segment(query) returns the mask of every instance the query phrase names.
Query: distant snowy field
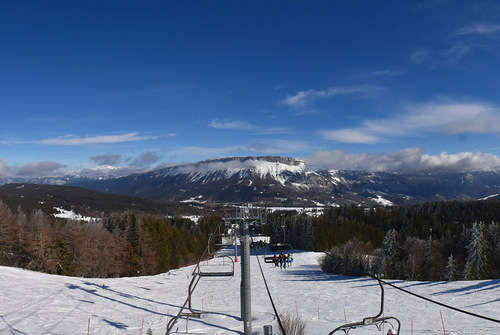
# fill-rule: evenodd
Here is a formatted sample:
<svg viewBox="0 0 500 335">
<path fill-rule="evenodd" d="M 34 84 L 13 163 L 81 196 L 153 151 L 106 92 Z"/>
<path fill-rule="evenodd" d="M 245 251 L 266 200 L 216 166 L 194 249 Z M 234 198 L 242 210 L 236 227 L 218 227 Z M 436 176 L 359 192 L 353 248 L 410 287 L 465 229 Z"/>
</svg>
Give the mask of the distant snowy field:
<svg viewBox="0 0 500 335">
<path fill-rule="evenodd" d="M 155 276 L 133 278 L 101 279 L 76 278 L 44 274 L 8 267 L 0 267 L 0 334 L 145 334 L 149 328 L 156 334 L 165 334 L 167 323 L 177 312 L 186 299 L 190 275 L 195 267 L 191 266 Z M 368 316 L 375 316 L 380 308 L 380 288 L 374 279 L 345 277 L 321 273 L 318 263 L 319 253 L 295 251 L 293 266 L 284 271 L 260 260 L 276 306 L 279 310 L 301 315 L 307 322 L 306 333 L 312 335 L 327 334 L 345 322 L 357 322 Z M 447 335 L 485 335 L 500 334 L 500 324 L 468 316 L 413 297 L 393 288 L 385 286 L 385 316 L 394 316 L 401 320 L 401 334 L 443 334 L 443 323 Z M 196 289 L 193 301 L 194 308 L 212 312 L 199 319 L 181 319 L 176 326 L 178 333 L 201 334 L 242 334 L 243 326 L 240 320 L 240 262 L 235 266 L 235 276 L 229 280 L 202 278 Z M 500 319 L 500 280 L 468 282 L 410 282 L 390 281 L 401 287 L 434 300 L 496 319 Z M 252 326 L 254 334 L 263 334 L 263 325 L 271 325 L 277 335 L 277 325 L 258 265 L 256 257 L 252 253 L 251 262 L 252 284 Z M 375 327 L 354 329 L 350 334 L 382 334 Z"/>
</svg>

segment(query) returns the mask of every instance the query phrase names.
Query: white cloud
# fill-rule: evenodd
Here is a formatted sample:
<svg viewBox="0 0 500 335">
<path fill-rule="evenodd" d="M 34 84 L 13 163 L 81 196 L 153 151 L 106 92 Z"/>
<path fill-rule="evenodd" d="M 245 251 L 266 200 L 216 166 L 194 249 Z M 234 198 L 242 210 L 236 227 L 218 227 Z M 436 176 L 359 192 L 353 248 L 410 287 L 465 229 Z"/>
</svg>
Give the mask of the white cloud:
<svg viewBox="0 0 500 335">
<path fill-rule="evenodd" d="M 361 86 L 339 87 L 331 87 L 324 90 L 313 90 L 301 91 L 293 96 L 289 96 L 281 101 L 282 104 L 294 107 L 301 107 L 305 105 L 311 101 L 315 99 L 332 97 L 342 95 L 348 95 L 360 93 L 367 94 L 373 94 L 379 92 L 382 88 L 374 86 L 365 85 Z"/>
<path fill-rule="evenodd" d="M 491 154 L 478 152 L 463 152 L 449 155 L 446 151 L 438 155 L 433 155 L 423 154 L 423 149 L 419 148 L 407 148 L 391 154 L 383 153 L 370 153 L 350 154 L 344 150 L 328 151 L 320 151 L 304 159 L 309 166 L 317 170 L 319 169 L 360 170 L 374 172 L 386 171 L 393 172 L 411 172 L 434 171 L 438 170 L 445 171 L 493 171 L 500 170 L 500 157 Z"/>
<path fill-rule="evenodd" d="M 435 102 L 403 106 L 403 113 L 382 119 L 368 119 L 363 121 L 359 127 L 319 131 L 320 136 L 326 139 L 346 143 L 357 143 L 372 144 L 385 142 L 398 137 L 420 136 L 425 133 L 459 134 L 466 133 L 491 133 L 500 134 L 500 109 L 487 103 L 475 102 L 455 102 L 450 100 L 443 102 Z"/>
<path fill-rule="evenodd" d="M 254 130 L 258 128 L 260 128 L 246 121 L 237 120 L 227 121 L 223 121 L 216 119 L 210 122 L 209 126 L 216 129 L 233 129 L 250 130 Z"/>
<path fill-rule="evenodd" d="M 300 151 L 306 151 L 311 150 L 311 146 L 309 143 L 299 140 L 285 140 L 281 140 L 263 141 L 256 142 L 246 146 L 247 149 L 257 153 L 272 154 L 277 154 L 290 153 Z"/>
<path fill-rule="evenodd" d="M 241 120 L 237 120 L 223 121 L 216 119 L 211 121 L 208 125 L 213 128 L 218 129 L 246 130 L 251 131 L 256 134 L 285 134 L 290 132 L 290 130 L 286 128 L 278 128 L 280 127 L 272 128 L 267 128 L 255 125 L 247 121 Z"/>
<path fill-rule="evenodd" d="M 36 162 L 28 163 L 20 167 L 16 172 L 16 176 L 41 176 L 50 175 L 59 170 L 65 167 L 65 166 L 59 163 L 51 161 L 42 161 L 40 162 Z"/>
<path fill-rule="evenodd" d="M 345 143 L 350 143 L 373 144 L 378 143 L 383 141 L 382 137 L 380 137 L 375 134 L 370 134 L 366 133 L 365 129 L 361 128 L 349 128 L 351 129 L 331 130 L 320 130 L 319 133 L 322 138 L 329 140 Z"/>
<path fill-rule="evenodd" d="M 444 59 L 445 59 L 453 64 L 455 64 L 459 62 L 464 56 L 468 54 L 473 50 L 473 46 L 461 43 L 452 46 L 445 51 L 443 55 Z"/>
<path fill-rule="evenodd" d="M 500 25 L 478 24 L 474 24 L 462 28 L 456 33 L 460 35 L 481 34 L 494 34 L 492 33 L 500 32 Z"/>
<path fill-rule="evenodd" d="M 92 168 L 86 168 L 81 170 L 73 171 L 68 172 L 69 175 L 78 175 L 87 177 L 92 178 L 99 178 L 104 177 L 113 178 L 125 176 L 138 173 L 142 173 L 150 171 L 149 169 L 145 169 L 141 167 L 137 167 L 129 166 L 119 167 L 107 165 L 102 165 Z"/>
<path fill-rule="evenodd" d="M 0 158 L 0 178 L 2 178 L 9 177 L 11 172 L 9 167 L 5 161 L 6 160 L 4 160 Z"/>
<path fill-rule="evenodd" d="M 91 137 L 80 137 L 73 135 L 69 135 L 62 137 L 48 139 L 42 140 L 37 143 L 48 145 L 76 145 L 99 144 L 120 143 L 124 142 L 139 141 L 154 139 L 158 138 L 158 136 L 138 136 L 137 133 L 128 133 L 130 134 L 118 135 L 102 135 Z"/>
</svg>

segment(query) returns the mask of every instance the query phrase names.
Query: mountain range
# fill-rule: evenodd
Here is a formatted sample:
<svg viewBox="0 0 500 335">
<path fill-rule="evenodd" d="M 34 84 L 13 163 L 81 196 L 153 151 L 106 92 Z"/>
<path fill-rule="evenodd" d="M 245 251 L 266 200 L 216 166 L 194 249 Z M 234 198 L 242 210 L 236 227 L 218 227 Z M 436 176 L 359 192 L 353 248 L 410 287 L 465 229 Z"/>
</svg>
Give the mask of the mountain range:
<svg viewBox="0 0 500 335">
<path fill-rule="evenodd" d="M 102 192 L 148 199 L 173 201 L 199 205 L 219 203 L 236 203 L 249 202 L 274 206 L 331 206 L 352 204 L 379 205 L 402 205 L 427 201 L 446 200 L 474 200 L 500 197 L 500 171 L 453 172 L 439 171 L 419 173 L 373 172 L 346 170 L 311 170 L 302 159 L 274 156 L 251 157 L 234 157 L 206 160 L 195 163 L 174 165 L 149 172 L 114 178 L 83 178 L 71 176 L 16 180 L 8 180 L 10 182 L 74 186 Z"/>
<path fill-rule="evenodd" d="M 500 171 L 478 172 L 452 172 L 438 171 L 423 173 L 411 173 L 371 172 L 347 170 L 326 170 L 316 171 L 309 169 L 302 159 L 273 156 L 262 157 L 235 157 L 207 160 L 191 164 L 181 164 L 145 173 L 110 179 L 88 179 L 66 183 L 98 191 L 145 198 L 194 203 L 234 203 L 249 202 L 267 204 L 274 206 L 318 206 L 355 204 L 378 205 L 401 205 L 426 201 L 445 200 L 477 200 L 500 195 Z"/>
</svg>

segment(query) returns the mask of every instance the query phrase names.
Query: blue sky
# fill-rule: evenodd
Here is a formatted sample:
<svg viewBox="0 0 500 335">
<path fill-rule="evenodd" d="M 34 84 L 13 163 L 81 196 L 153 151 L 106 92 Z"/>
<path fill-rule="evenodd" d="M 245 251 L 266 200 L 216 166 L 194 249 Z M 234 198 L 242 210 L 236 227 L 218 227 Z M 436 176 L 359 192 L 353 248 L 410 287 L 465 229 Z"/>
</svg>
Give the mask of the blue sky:
<svg viewBox="0 0 500 335">
<path fill-rule="evenodd" d="M 262 1 L 184 1 L 1 1 L 0 9 L 0 177 L 50 175 L 70 173 L 101 174 L 113 167 L 116 174 L 124 174 L 158 168 L 167 165 L 228 156 L 275 155 L 303 158 L 311 168 L 356 169 L 373 171 L 500 170 L 500 3 L 493 1 L 309 1 L 302 0 Z"/>
</svg>

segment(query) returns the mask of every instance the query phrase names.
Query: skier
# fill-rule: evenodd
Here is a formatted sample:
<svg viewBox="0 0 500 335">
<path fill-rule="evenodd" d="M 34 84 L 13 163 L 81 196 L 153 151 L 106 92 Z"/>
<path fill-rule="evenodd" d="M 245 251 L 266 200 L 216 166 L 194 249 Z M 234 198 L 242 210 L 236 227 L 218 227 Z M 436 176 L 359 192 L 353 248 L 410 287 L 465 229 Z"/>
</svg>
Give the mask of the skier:
<svg viewBox="0 0 500 335">
<path fill-rule="evenodd" d="M 388 331 L 387 335 L 395 335 L 398 333 L 394 330 L 396 329 L 390 328 Z"/>
</svg>

